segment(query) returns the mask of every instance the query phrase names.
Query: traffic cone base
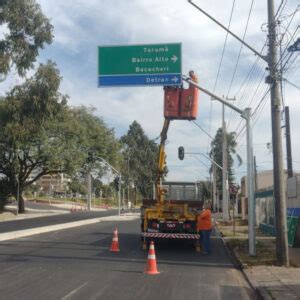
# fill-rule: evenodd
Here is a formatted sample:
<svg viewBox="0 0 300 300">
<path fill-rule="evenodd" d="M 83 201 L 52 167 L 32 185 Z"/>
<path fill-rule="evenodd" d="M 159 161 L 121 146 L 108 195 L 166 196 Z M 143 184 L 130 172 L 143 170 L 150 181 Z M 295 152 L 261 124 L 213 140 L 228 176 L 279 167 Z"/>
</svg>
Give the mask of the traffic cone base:
<svg viewBox="0 0 300 300">
<path fill-rule="evenodd" d="M 158 272 L 157 268 L 155 252 L 154 246 L 154 242 L 152 241 L 151 241 L 148 254 L 147 264 L 146 268 L 145 273 L 151 275 L 159 274 L 161 272 Z"/>
<path fill-rule="evenodd" d="M 119 247 L 118 238 L 118 232 L 116 228 L 114 231 L 112 242 L 110 249 L 111 252 L 118 252 L 120 251 Z"/>
</svg>

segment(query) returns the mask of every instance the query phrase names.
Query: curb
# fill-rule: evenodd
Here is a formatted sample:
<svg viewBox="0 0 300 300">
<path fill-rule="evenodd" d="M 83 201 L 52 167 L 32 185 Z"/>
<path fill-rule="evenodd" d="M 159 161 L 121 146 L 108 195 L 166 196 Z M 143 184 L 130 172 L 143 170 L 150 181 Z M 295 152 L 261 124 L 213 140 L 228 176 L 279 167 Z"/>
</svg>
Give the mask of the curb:
<svg viewBox="0 0 300 300">
<path fill-rule="evenodd" d="M 240 270 L 251 289 L 255 292 L 259 299 L 273 299 L 263 290 L 255 287 L 255 286 L 248 276 L 247 275 L 244 269 L 246 269 L 249 267 L 241 262 L 234 252 L 228 247 L 225 240 L 220 233 L 219 228 L 218 230 L 217 225 L 215 225 L 215 229 L 218 236 L 221 240 L 224 246 L 225 250 L 227 254 L 230 258 L 233 264 L 236 268 Z"/>
<path fill-rule="evenodd" d="M 65 223 L 54 225 L 38 227 L 39 228 L 33 228 L 16 231 L 5 233 L 0 234 L 0 242 L 3 241 L 11 240 L 19 238 L 45 233 L 78 227 L 86 225 L 94 224 L 99 222 L 108 221 L 122 221 L 133 220 L 140 217 L 136 216 L 128 216 L 124 215 L 126 216 L 109 216 L 78 221 Z"/>
<path fill-rule="evenodd" d="M 268 300 L 270 300 L 275 299 L 262 287 L 257 287 L 249 277 L 251 277 L 246 274 L 245 270 L 241 270 L 244 276 L 247 280 L 249 284 L 252 288 L 254 291 L 255 289 L 257 296 L 258 294 L 259 299 Z"/>
<path fill-rule="evenodd" d="M 60 212 L 52 212 L 51 214 L 45 213 L 44 214 L 40 213 L 41 214 L 37 213 L 36 215 L 26 216 L 20 216 L 20 215 L 16 218 L 6 219 L 2 219 L 1 218 L 0 223 L 6 222 L 19 221 L 30 219 L 33 219 L 46 217 L 59 215 L 68 214 L 70 213 L 66 211 L 62 211 Z"/>
<path fill-rule="evenodd" d="M 224 246 L 226 252 L 228 256 L 229 256 L 232 263 L 237 269 L 242 270 L 245 266 L 242 264 L 233 251 L 231 251 L 227 245 L 225 240 L 222 236 L 219 230 L 216 225 L 214 227 L 217 234 L 218 238 L 220 238 Z"/>
</svg>

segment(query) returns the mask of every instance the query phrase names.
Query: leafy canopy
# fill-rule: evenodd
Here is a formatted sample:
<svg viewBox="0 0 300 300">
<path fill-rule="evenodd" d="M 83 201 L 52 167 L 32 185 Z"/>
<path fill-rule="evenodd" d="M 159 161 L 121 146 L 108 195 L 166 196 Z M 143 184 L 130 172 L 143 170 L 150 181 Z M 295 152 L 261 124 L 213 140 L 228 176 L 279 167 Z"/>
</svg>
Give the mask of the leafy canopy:
<svg viewBox="0 0 300 300">
<path fill-rule="evenodd" d="M 20 76 L 24 76 L 27 69 L 32 68 L 38 54 L 39 49 L 44 47 L 45 43 L 50 44 L 52 41 L 52 34 L 53 28 L 49 21 L 42 12 L 40 6 L 33 0 L 0 0 L 0 24 L 5 32 L 4 37 L 0 42 L 0 73 L 2 76 L 8 74 L 12 66 L 15 66 Z"/>
<path fill-rule="evenodd" d="M 46 65 L 41 64 L 34 76 L 25 81 L 22 85 L 15 86 L 0 102 L 0 125 L 2 129 L 0 133 L 0 187 L 6 187 L 2 190 L 2 198 L 12 195 L 16 197 L 18 183 L 21 192 L 39 178 L 45 174 L 65 173 L 71 176 L 80 172 L 84 173 L 85 168 L 91 163 L 89 153 L 92 152 L 101 157 L 110 161 L 117 160 L 120 143 L 115 139 L 113 130 L 107 128 L 102 119 L 93 115 L 92 111 L 84 107 L 72 108 L 67 105 L 67 96 L 60 93 L 59 89 L 61 78 L 55 64 L 49 61 Z M 20 207 L 21 212 L 25 207 Z"/>
<path fill-rule="evenodd" d="M 235 155 L 237 158 L 239 165 L 242 163 L 241 157 L 236 153 L 236 145 L 237 147 L 236 138 L 236 133 L 234 132 L 228 132 L 230 133 L 226 133 L 227 145 L 227 158 L 228 156 L 227 163 L 228 172 L 229 176 L 228 177 L 229 183 L 233 183 L 234 181 L 234 171 L 233 169 L 234 159 L 233 155 Z M 210 155 L 218 164 L 222 166 L 222 138 L 223 134 L 222 132 L 222 128 L 219 128 L 216 134 L 214 139 L 211 143 L 212 151 L 211 149 Z M 216 169 L 217 179 L 217 186 L 219 190 L 222 190 L 222 171 L 221 169 L 217 167 Z"/>
<path fill-rule="evenodd" d="M 138 122 L 134 121 L 130 126 L 127 134 L 121 137 L 121 142 L 123 146 L 123 155 L 125 160 L 123 168 L 123 172 L 125 179 L 125 181 L 133 183 L 137 190 L 141 195 L 145 197 L 149 197 L 152 193 L 153 182 L 156 182 L 157 172 L 158 150 L 158 145 L 153 141 L 148 138 L 145 134 L 141 126 Z"/>
</svg>

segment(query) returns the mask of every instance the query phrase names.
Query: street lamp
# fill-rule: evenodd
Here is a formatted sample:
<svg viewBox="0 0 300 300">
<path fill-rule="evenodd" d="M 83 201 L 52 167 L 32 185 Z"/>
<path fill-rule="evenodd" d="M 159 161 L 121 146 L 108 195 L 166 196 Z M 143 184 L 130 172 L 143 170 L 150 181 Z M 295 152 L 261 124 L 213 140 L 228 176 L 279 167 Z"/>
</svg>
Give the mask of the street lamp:
<svg viewBox="0 0 300 300">
<path fill-rule="evenodd" d="M 99 160 L 101 161 L 107 166 L 114 172 L 118 175 L 119 178 L 118 183 L 118 215 L 120 216 L 121 212 L 120 214 L 121 197 L 121 182 L 122 178 L 121 176 L 121 172 L 116 169 L 104 159 L 103 158 L 98 156 L 94 156 L 94 158 Z M 88 189 L 89 195 L 89 200 L 90 198 L 91 192 L 91 188 L 89 184 L 89 191 Z"/>
<path fill-rule="evenodd" d="M 247 144 L 247 177 L 248 199 L 248 213 L 249 217 L 248 223 L 249 245 L 249 253 L 252 257 L 256 255 L 255 237 L 255 217 L 254 180 L 253 149 L 252 129 L 251 118 L 251 108 L 247 108 L 243 110 L 236 106 L 215 95 L 202 87 L 188 77 L 184 75 L 182 75 L 183 80 L 194 86 L 203 92 L 212 97 L 216 100 L 229 107 L 233 110 L 240 114 L 241 117 L 246 120 Z"/>
</svg>

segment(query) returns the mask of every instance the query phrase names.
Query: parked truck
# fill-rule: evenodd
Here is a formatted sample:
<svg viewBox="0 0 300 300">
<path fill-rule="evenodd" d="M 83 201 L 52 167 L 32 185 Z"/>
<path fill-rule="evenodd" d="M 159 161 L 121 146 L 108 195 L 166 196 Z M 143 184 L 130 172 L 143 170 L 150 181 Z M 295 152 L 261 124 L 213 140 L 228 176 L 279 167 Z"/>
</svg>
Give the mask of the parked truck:
<svg viewBox="0 0 300 300">
<path fill-rule="evenodd" d="M 196 184 L 173 184 L 163 183 L 163 176 L 166 164 L 165 157 L 165 144 L 170 123 L 173 120 L 193 120 L 196 118 L 198 105 L 198 89 L 191 85 L 186 90 L 182 87 L 164 87 L 164 115 L 165 119 L 160 138 L 159 152 L 156 185 L 156 195 L 155 199 L 144 199 L 141 209 L 141 229 L 142 233 L 143 247 L 146 249 L 147 239 L 191 239 L 197 241 L 199 237 L 196 230 L 196 220 L 198 212 L 202 207 L 202 202 L 198 197 Z M 198 81 L 191 70 L 190 75 L 193 81 Z"/>
</svg>

